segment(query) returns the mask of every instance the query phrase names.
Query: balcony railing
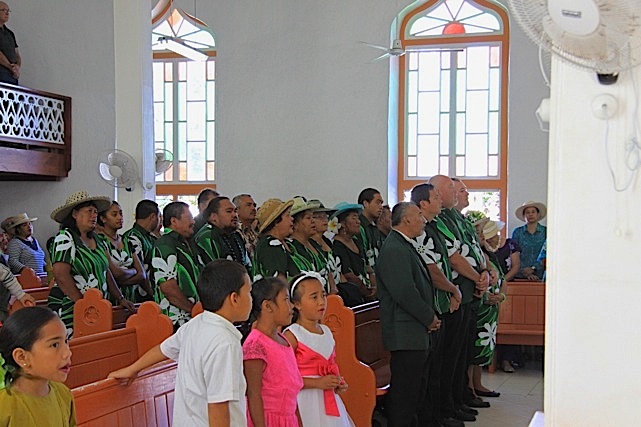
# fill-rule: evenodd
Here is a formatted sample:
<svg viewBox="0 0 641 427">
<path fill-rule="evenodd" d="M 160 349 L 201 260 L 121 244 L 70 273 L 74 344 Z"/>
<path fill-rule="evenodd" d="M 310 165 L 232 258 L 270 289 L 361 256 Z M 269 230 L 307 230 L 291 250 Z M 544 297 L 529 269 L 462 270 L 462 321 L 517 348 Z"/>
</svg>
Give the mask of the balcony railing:
<svg viewBox="0 0 641 427">
<path fill-rule="evenodd" d="M 67 176 L 71 166 L 71 98 L 65 96 L 7 84 L 0 84 L 0 180 L 56 179 Z"/>
</svg>

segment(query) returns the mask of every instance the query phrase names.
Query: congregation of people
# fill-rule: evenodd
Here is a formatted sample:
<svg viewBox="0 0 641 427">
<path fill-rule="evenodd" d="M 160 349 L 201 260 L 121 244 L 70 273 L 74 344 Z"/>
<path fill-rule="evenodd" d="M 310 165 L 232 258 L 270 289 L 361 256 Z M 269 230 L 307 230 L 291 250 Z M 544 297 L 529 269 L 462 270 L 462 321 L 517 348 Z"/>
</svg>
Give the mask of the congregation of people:
<svg viewBox="0 0 641 427">
<path fill-rule="evenodd" d="M 178 361 L 174 415 L 174 425 L 209 425 L 210 419 L 230 426 L 353 426 L 339 395 L 349 389 L 337 367 L 332 332 L 321 322 L 327 306 L 327 295 L 339 294 L 347 307 L 379 300 L 383 345 L 390 354 L 391 387 L 380 406 L 390 426 L 461 426 L 474 420 L 500 393 L 482 386 L 482 371 L 494 358 L 499 307 L 506 299 L 506 282 L 516 279 L 541 280 L 545 271 L 545 227 L 538 222 L 546 216 L 545 204 L 530 201 L 517 208 L 516 216 L 527 223 L 515 229 L 511 240 L 500 237 L 504 222 L 491 220 L 482 211 L 467 211 L 469 194 L 463 181 L 439 175 L 411 189 L 410 201 L 388 207 L 377 189 L 365 188 L 354 203 L 342 202 L 329 209 L 320 200 L 298 196 L 286 201 L 271 197 L 258 208 L 250 193 L 229 198 L 208 187 L 198 195 L 198 215 L 194 218 L 187 203 L 171 202 L 161 210 L 153 200 L 142 200 L 136 205 L 134 226 L 122 233 L 124 213 L 118 202 L 82 191 L 72 194 L 50 215 L 61 227 L 43 248 L 34 235 L 34 218 L 24 213 L 3 220 L 0 249 L 7 255 L 0 267 L 0 320 L 5 324 L 0 330 L 0 386 L 0 426 L 34 389 L 42 392 L 47 384 L 65 380 L 57 369 L 55 376 L 37 368 L 36 355 L 21 365 L 23 353 L 35 352 L 36 344 L 50 332 L 60 345 L 55 356 L 68 374 L 70 362 L 67 340 L 73 336 L 73 306 L 89 288 L 99 289 L 110 302 L 134 312 L 137 303 L 154 300 L 173 323 L 175 333 L 132 365 L 109 375 L 128 383 L 144 368 L 167 358 Z M 6 318 L 10 295 L 30 306 L 35 302 L 16 285 L 15 277 L 28 267 L 51 285 L 48 307 L 56 316 L 36 312 L 31 318 L 18 313 L 42 308 L 29 306 Z M 511 373 L 518 364 L 518 349 L 503 345 L 499 355 L 503 371 Z M 73 403 L 68 392 L 55 387 L 58 404 L 65 401 L 62 416 L 73 417 Z M 20 328 L 34 330 L 28 344 L 20 334 Z M 192 318 L 194 304 L 200 302 L 205 312 Z"/>
</svg>

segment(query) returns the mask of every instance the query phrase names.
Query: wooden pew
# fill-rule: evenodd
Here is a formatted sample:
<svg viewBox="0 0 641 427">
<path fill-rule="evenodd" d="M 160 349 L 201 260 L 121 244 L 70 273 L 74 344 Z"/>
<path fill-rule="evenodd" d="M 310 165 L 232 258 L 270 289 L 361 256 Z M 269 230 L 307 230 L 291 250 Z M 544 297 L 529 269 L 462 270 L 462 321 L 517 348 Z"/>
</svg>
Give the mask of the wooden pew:
<svg viewBox="0 0 641 427">
<path fill-rule="evenodd" d="M 34 270 L 26 266 L 21 272 L 15 276 L 23 289 L 25 290 L 35 288 L 48 287 L 47 284 L 46 275 L 42 277 L 35 274 Z"/>
<path fill-rule="evenodd" d="M 127 426 L 163 427 L 172 425 L 174 390 L 176 374 L 176 361 L 164 361 L 142 372 L 134 382 L 127 386 L 122 386 L 117 380 L 109 379 L 99 381 L 72 389 L 76 407 L 76 418 L 78 426 L 102 426 L 106 427 Z"/>
<path fill-rule="evenodd" d="M 109 372 L 131 364 L 151 348 L 161 342 L 173 333 L 173 326 L 171 320 L 166 316 L 162 314 L 158 305 L 153 302 L 146 302 L 140 305 L 138 313 L 129 317 L 125 329 L 112 330 L 82 337 L 75 337 L 69 341 L 72 354 L 72 368 L 66 382 L 67 386 L 72 388 L 98 381 L 105 378 Z M 92 316 L 99 316 L 103 314 L 111 314 L 111 309 L 102 308 L 104 310 L 92 312 Z"/>
<path fill-rule="evenodd" d="M 513 281 L 507 283 L 507 300 L 500 305 L 496 343 L 500 344 L 544 346 L 545 330 L 545 283 L 538 281 Z M 496 368 L 496 353 L 489 371 L 494 372 Z"/>
<path fill-rule="evenodd" d="M 78 300 L 74 305 L 74 338 L 76 338 L 116 329 L 124 328 L 127 320 L 133 313 L 121 306 L 114 306 L 107 300 L 103 298 L 102 292 L 96 289 L 90 289 L 85 292 L 82 299 Z M 136 304 L 137 309 L 141 304 Z"/>
<path fill-rule="evenodd" d="M 378 303 L 369 303 L 364 306 L 354 307 L 353 310 L 344 306 L 341 297 L 334 295 L 328 296 L 327 308 L 323 323 L 327 325 L 332 332 L 336 343 L 336 358 L 341 374 L 350 387 L 341 397 L 351 418 L 358 427 L 368 427 L 372 425 L 372 417 L 376 402 L 376 396 L 385 393 L 385 388 L 378 388 L 377 384 L 385 381 L 377 381 L 375 371 L 369 366 L 361 361 L 357 355 L 357 347 L 360 348 L 360 356 L 367 360 L 372 361 L 380 372 L 384 369 L 381 361 L 386 357 L 379 352 L 382 348 L 382 337 L 380 331 L 380 323 L 376 321 L 378 309 Z M 360 314 L 358 320 L 363 323 L 358 325 L 356 313 Z"/>
<path fill-rule="evenodd" d="M 36 302 L 36 306 L 41 306 L 46 307 L 48 303 L 48 298 L 50 290 L 48 287 L 40 287 L 36 288 L 32 288 L 24 289 L 25 292 L 30 295 L 34 298 Z M 9 315 L 25 306 L 18 300 L 12 299 L 9 308 Z"/>
</svg>

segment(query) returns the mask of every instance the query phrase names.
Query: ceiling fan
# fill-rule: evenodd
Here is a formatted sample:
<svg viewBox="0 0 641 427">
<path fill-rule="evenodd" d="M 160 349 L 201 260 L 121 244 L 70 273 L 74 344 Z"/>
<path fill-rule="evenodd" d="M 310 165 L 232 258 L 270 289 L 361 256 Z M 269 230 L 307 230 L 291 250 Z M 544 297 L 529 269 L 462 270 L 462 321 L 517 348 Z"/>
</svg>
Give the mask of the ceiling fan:
<svg viewBox="0 0 641 427">
<path fill-rule="evenodd" d="M 401 39 L 395 39 L 390 47 L 386 47 L 362 41 L 358 42 L 365 45 L 385 52 L 371 61 L 372 63 L 389 57 L 399 57 L 405 55 L 408 51 L 419 52 L 458 52 L 464 50 L 459 48 L 443 48 L 407 47 L 408 48 L 403 47 Z"/>
</svg>

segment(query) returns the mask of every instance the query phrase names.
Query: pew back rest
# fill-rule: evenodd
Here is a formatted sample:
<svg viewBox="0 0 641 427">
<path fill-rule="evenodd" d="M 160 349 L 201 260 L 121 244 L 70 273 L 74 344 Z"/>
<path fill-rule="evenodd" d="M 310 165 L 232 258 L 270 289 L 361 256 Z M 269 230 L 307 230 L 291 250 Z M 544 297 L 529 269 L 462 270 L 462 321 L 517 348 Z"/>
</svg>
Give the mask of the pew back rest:
<svg viewBox="0 0 641 427">
<path fill-rule="evenodd" d="M 102 292 L 96 289 L 90 289 L 85 292 L 82 299 L 78 300 L 74 305 L 74 337 L 80 337 L 108 331 L 114 329 L 124 328 L 128 319 L 133 313 L 126 309 L 121 305 L 113 306 L 110 301 L 103 299 Z M 140 304 L 135 304 L 136 308 L 140 308 Z"/>
<path fill-rule="evenodd" d="M 24 267 L 20 274 L 16 275 L 16 277 L 22 288 L 25 290 L 33 288 L 40 288 L 46 286 L 43 282 L 40 277 L 36 275 L 34 270 L 28 267 Z"/>
<path fill-rule="evenodd" d="M 48 299 L 50 288 L 46 287 L 40 287 L 36 288 L 32 288 L 24 289 L 25 293 L 26 293 L 32 296 L 36 302 L 36 306 L 41 306 L 46 307 L 48 303 Z M 9 314 L 10 314 L 24 307 L 24 305 L 18 300 L 13 300 L 9 308 Z"/>
<path fill-rule="evenodd" d="M 379 395 L 389 387 L 391 375 L 389 366 L 391 354 L 384 349 L 382 339 L 382 329 L 380 321 L 380 307 L 378 301 L 372 302 L 353 307 L 352 308 L 355 318 L 356 354 L 357 358 L 366 364 L 374 371 L 376 379 L 376 384 Z"/>
<path fill-rule="evenodd" d="M 117 380 L 111 379 L 104 380 L 76 388 L 72 390 L 76 407 L 77 426 L 103 426 L 108 427 L 137 426 L 163 427 L 172 425 L 174 390 L 176 374 L 176 361 L 164 361 L 142 372 L 134 382 L 127 386 L 121 385 Z"/>
<path fill-rule="evenodd" d="M 519 281 L 507 282 L 507 299 L 500 306 L 497 336 L 497 343 L 504 344 L 543 345 L 545 328 L 545 282 Z"/>
<path fill-rule="evenodd" d="M 124 329 L 112 330 L 69 340 L 72 353 L 72 368 L 66 382 L 67 386 L 72 388 L 98 381 L 105 378 L 109 372 L 127 366 L 132 363 L 153 347 L 159 344 L 173 333 L 173 326 L 170 319 L 162 314 L 158 305 L 153 302 L 144 302 L 140 307 L 137 314 L 130 316 Z"/>
<path fill-rule="evenodd" d="M 372 416 L 376 403 L 376 380 L 374 372 L 371 368 L 357 359 L 356 354 L 356 322 L 354 312 L 349 308 L 345 307 L 341 298 L 335 295 L 329 295 L 327 301 L 327 308 L 323 322 L 332 331 L 336 344 L 336 358 L 341 374 L 349 386 L 348 390 L 341 396 L 348 412 L 355 424 L 360 427 L 371 426 Z"/>
</svg>

